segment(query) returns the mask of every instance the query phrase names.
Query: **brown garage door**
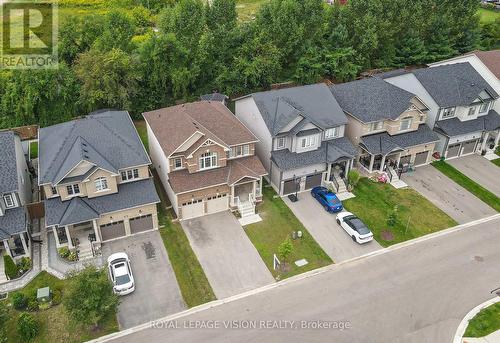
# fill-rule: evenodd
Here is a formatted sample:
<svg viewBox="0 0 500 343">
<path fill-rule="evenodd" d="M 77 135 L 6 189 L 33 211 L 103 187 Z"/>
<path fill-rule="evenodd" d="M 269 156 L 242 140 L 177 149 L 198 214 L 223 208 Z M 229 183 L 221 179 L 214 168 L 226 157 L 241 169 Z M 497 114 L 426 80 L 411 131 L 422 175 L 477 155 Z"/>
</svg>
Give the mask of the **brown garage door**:
<svg viewBox="0 0 500 343">
<path fill-rule="evenodd" d="M 453 144 L 448 146 L 448 152 L 446 156 L 446 158 L 450 158 L 458 156 L 458 155 L 460 151 L 461 143 L 456 143 L 458 144 Z"/>
<path fill-rule="evenodd" d="M 462 143 L 462 147 L 463 147 L 462 151 L 462 155 L 471 153 L 473 152 L 477 142 L 477 140 L 472 140 L 470 141 L 469 141 Z"/>
<path fill-rule="evenodd" d="M 293 180 L 284 181 L 283 192 L 284 195 L 294 193 L 298 190 L 299 184 L 298 186 L 299 179 L 295 180 L 291 179 Z"/>
<path fill-rule="evenodd" d="M 102 240 L 104 241 L 108 240 L 125 236 L 125 229 L 123 220 L 118 222 L 112 223 L 100 226 Z"/>
<path fill-rule="evenodd" d="M 429 151 L 425 151 L 423 152 L 417 153 L 415 157 L 414 164 L 416 166 L 422 165 L 426 163 L 428 157 Z"/>
<path fill-rule="evenodd" d="M 151 214 L 143 216 L 129 219 L 130 225 L 130 229 L 132 234 L 144 231 L 153 229 L 153 223 L 152 216 Z"/>
<path fill-rule="evenodd" d="M 306 177 L 305 189 L 310 189 L 317 186 L 320 186 L 322 182 L 322 173 L 317 173 L 319 174 L 310 175 Z"/>
</svg>

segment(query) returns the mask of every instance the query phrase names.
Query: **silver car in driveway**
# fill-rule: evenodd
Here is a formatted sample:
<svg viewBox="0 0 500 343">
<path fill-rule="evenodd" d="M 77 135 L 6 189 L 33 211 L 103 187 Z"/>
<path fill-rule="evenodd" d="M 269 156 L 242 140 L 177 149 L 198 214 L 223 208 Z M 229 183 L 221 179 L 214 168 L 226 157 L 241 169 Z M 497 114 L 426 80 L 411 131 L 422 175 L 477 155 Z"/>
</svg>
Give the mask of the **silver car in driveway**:
<svg viewBox="0 0 500 343">
<path fill-rule="evenodd" d="M 127 254 L 123 252 L 119 253 L 115 253 L 109 256 L 107 261 L 108 263 L 108 268 L 113 285 L 113 289 L 114 293 L 120 295 L 124 295 L 132 293 L 135 289 L 135 285 L 130 264 L 130 261 Z"/>
</svg>

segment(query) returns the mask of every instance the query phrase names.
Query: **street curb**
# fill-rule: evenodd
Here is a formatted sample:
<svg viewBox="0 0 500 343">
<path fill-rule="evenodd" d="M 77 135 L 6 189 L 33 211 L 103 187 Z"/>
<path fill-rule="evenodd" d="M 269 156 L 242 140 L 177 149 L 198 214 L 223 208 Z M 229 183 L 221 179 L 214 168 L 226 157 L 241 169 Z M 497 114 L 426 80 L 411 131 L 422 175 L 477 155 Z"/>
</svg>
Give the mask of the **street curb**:
<svg viewBox="0 0 500 343">
<path fill-rule="evenodd" d="M 90 343 L 102 343 L 140 331 L 150 328 L 152 322 L 160 321 L 167 322 L 231 302 L 283 286 L 318 275 L 322 274 L 343 265 L 352 263 L 372 257 L 384 254 L 399 249 L 417 244 L 424 241 L 460 231 L 472 226 L 500 218 L 500 213 L 466 223 L 458 225 L 454 227 L 426 235 L 409 241 L 398 243 L 389 247 L 380 249 L 357 257 L 300 274 L 281 281 L 264 286 L 242 293 L 222 299 L 216 300 L 161 318 L 156 319 L 146 323 L 121 331 L 104 336 L 88 341 Z"/>
<path fill-rule="evenodd" d="M 462 343 L 463 337 L 470 320 L 483 309 L 492 305 L 498 302 L 500 302 L 500 296 L 497 296 L 477 306 L 467 313 L 465 317 L 464 317 L 459 325 L 454 337 L 453 343 Z"/>
</svg>

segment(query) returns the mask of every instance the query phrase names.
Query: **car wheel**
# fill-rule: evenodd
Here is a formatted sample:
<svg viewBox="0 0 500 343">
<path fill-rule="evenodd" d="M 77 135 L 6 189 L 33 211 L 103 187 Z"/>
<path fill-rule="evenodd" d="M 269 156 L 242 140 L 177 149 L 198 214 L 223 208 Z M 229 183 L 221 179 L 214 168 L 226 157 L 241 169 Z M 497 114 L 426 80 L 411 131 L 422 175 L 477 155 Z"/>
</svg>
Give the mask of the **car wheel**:
<svg viewBox="0 0 500 343">
<path fill-rule="evenodd" d="M 355 237 L 353 234 L 352 239 L 354 242 L 357 242 Z"/>
<path fill-rule="evenodd" d="M 329 211 L 329 210 L 328 206 L 325 205 L 324 208 L 328 213 Z"/>
<path fill-rule="evenodd" d="M 336 219 L 337 224 L 340 225 L 341 225 L 341 223 L 339 219 Z"/>
</svg>

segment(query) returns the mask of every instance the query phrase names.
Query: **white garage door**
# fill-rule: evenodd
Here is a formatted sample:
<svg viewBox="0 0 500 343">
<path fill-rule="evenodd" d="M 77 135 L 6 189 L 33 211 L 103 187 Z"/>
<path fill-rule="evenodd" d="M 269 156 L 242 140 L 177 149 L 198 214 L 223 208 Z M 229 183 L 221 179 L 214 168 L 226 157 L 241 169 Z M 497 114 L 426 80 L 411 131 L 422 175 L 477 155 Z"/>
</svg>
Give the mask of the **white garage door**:
<svg viewBox="0 0 500 343">
<path fill-rule="evenodd" d="M 182 204 L 181 209 L 181 213 L 182 219 L 187 219 L 202 216 L 204 215 L 204 203 L 200 200 L 195 200 L 194 202 L 190 202 Z"/>
<path fill-rule="evenodd" d="M 419 166 L 425 164 L 427 161 L 428 156 L 429 152 L 430 151 L 423 151 L 425 152 L 420 152 L 416 154 L 415 158 L 414 163 L 415 166 Z"/>
<path fill-rule="evenodd" d="M 226 210 L 228 209 L 228 198 L 227 194 L 219 194 L 219 195 L 207 198 L 207 213 L 214 213 Z"/>
</svg>

